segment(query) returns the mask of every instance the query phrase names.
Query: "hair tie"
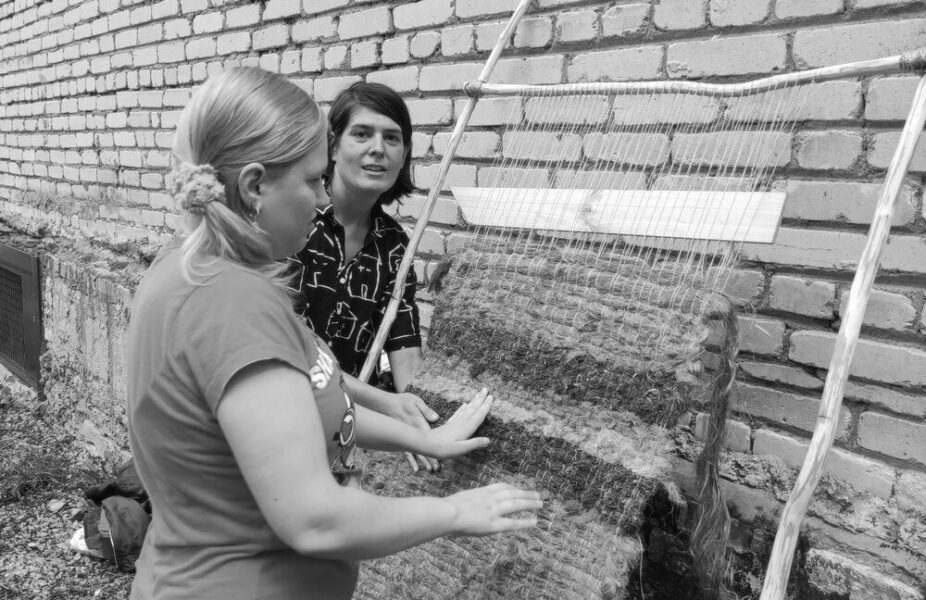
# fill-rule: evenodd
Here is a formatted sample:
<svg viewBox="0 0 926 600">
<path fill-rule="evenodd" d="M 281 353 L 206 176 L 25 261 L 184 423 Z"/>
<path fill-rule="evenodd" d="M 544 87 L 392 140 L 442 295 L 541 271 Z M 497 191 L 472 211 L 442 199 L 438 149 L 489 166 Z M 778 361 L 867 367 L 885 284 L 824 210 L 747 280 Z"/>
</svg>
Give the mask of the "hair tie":
<svg viewBox="0 0 926 600">
<path fill-rule="evenodd" d="M 193 214 L 200 215 L 204 214 L 208 204 L 216 200 L 225 201 L 225 188 L 219 180 L 216 170 L 209 164 L 195 165 L 185 162 L 179 162 L 167 176 L 168 191 L 181 208 Z"/>
</svg>

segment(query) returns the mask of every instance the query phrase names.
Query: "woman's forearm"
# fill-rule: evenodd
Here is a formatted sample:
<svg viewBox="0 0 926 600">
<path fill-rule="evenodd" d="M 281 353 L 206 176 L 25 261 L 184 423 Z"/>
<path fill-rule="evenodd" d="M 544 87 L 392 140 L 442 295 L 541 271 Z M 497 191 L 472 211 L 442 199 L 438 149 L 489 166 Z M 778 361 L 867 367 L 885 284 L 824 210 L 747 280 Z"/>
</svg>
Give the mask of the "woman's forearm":
<svg viewBox="0 0 926 600">
<path fill-rule="evenodd" d="M 435 449 L 430 442 L 430 431 L 414 427 L 359 404 L 355 407 L 357 412 L 357 440 L 359 446 L 369 449 L 387 451 L 405 451 L 428 455 L 432 455 Z"/>
<path fill-rule="evenodd" d="M 421 347 L 409 347 L 387 353 L 393 377 L 394 387 L 397 392 L 404 392 L 406 388 L 413 378 L 422 359 Z"/>
<path fill-rule="evenodd" d="M 332 503 L 324 503 L 332 509 L 326 517 L 320 520 L 318 526 L 303 527 L 294 547 L 298 552 L 321 558 L 358 560 L 382 557 L 449 534 L 456 533 L 458 511 L 453 502 L 441 498 L 429 497 L 394 498 L 372 495 L 355 488 L 342 488 Z"/>
<path fill-rule="evenodd" d="M 389 414 L 390 404 L 393 400 L 393 395 L 388 392 L 374 387 L 352 376 L 345 373 L 344 376 L 345 386 L 351 398 L 356 404 L 377 412 L 384 414 Z"/>
</svg>

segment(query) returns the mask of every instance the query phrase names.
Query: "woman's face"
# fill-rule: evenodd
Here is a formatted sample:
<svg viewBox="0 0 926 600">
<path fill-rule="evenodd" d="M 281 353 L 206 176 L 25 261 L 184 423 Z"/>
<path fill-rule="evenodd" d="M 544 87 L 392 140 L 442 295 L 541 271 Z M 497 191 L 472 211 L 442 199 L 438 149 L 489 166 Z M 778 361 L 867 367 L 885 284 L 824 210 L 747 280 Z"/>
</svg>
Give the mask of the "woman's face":
<svg viewBox="0 0 926 600">
<path fill-rule="evenodd" d="M 406 148 L 400 126 L 387 116 L 358 105 L 352 110 L 348 123 L 334 146 L 331 157 L 334 164 L 332 179 L 332 189 L 344 189 L 352 193 L 361 193 L 366 196 L 371 195 L 376 198 L 393 187 L 405 162 Z"/>
<path fill-rule="evenodd" d="M 261 209 L 256 222 L 266 233 L 270 241 L 273 258 L 277 260 L 290 256 L 303 249 L 308 234 L 312 226 L 316 208 L 327 206 L 328 197 L 325 191 L 322 176 L 327 165 L 327 150 L 324 143 L 320 143 L 304 157 L 284 171 L 273 177 L 265 176 L 265 180 L 260 182 L 261 189 L 260 194 Z"/>
</svg>

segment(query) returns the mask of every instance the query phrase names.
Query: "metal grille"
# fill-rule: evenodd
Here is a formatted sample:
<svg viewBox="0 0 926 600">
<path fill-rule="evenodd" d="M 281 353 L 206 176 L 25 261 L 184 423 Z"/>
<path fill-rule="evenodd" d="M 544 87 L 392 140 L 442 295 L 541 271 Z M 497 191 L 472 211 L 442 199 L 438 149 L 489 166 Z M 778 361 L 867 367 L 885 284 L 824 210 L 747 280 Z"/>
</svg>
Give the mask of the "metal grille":
<svg viewBox="0 0 926 600">
<path fill-rule="evenodd" d="M 0 245 L 0 362 L 15 374 L 31 385 L 38 386 L 39 376 L 39 355 L 41 350 L 42 336 L 39 282 L 39 263 L 37 257 L 8 246 Z"/>
</svg>

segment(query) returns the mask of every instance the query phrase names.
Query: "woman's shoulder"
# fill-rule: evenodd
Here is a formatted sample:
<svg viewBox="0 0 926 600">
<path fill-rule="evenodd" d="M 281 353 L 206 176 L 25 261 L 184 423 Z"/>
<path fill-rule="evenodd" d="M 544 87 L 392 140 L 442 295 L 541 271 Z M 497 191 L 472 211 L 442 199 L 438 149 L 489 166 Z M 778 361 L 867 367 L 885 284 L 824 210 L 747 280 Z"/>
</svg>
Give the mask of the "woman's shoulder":
<svg viewBox="0 0 926 600">
<path fill-rule="evenodd" d="M 282 300 L 285 294 L 268 276 L 255 270 L 231 261 L 218 259 L 210 266 L 207 278 L 201 288 L 212 288 L 209 293 L 214 294 L 226 295 L 233 299 L 243 299 L 253 297 L 270 297 Z"/>
</svg>

